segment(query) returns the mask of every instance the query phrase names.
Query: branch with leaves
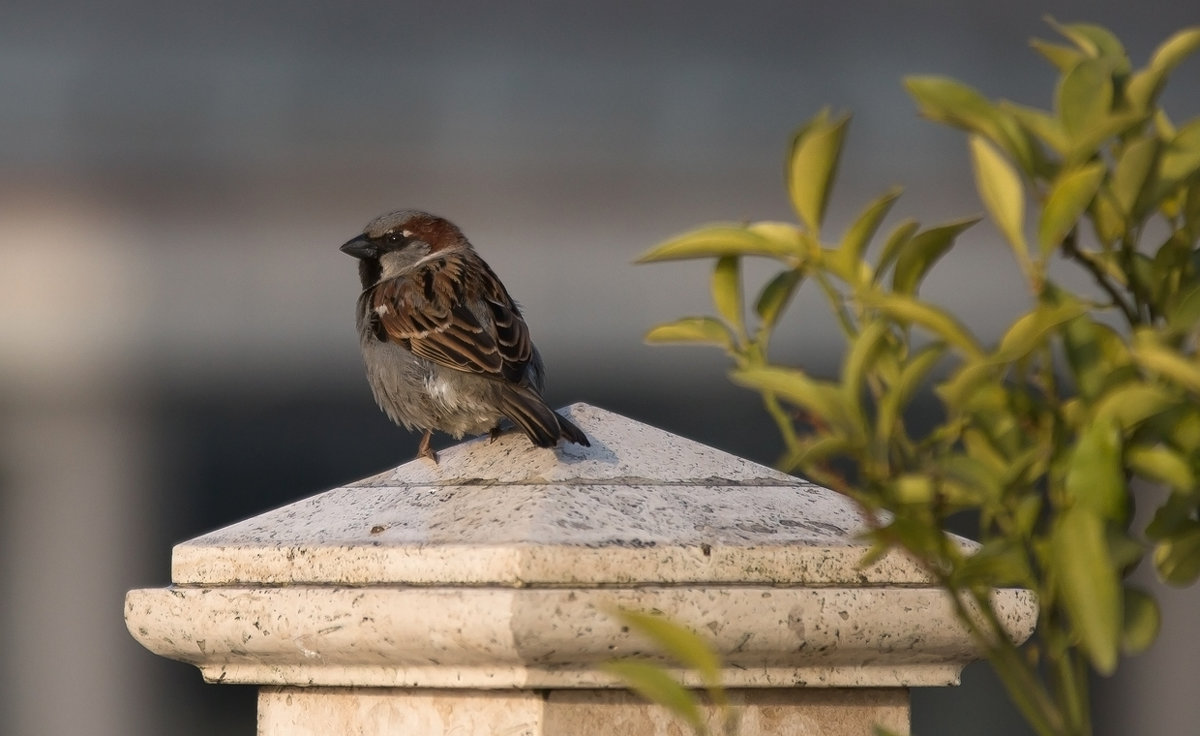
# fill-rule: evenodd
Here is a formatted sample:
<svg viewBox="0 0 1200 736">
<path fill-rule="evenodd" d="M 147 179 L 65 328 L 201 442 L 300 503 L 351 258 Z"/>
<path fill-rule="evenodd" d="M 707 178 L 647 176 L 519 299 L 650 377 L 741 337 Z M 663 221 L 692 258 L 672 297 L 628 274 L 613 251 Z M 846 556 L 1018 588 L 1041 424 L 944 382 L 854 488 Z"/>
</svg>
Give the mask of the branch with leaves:
<svg viewBox="0 0 1200 736">
<path fill-rule="evenodd" d="M 1180 31 L 1157 48 L 1146 65 L 1135 70 L 1116 36 L 1095 25 L 1050 23 L 1065 41 L 1032 44 L 1060 74 L 1050 111 L 987 98 L 966 84 L 940 77 L 907 78 L 905 84 L 925 118 L 965 130 L 977 189 L 989 219 L 1005 238 L 1028 286 L 1029 308 L 990 346 L 948 309 L 921 298 L 921 283 L 977 218 L 924 227 L 907 219 L 878 236 L 901 192 L 893 188 L 863 207 L 836 242 L 825 233 L 825 215 L 850 119 L 824 110 L 797 131 L 786 166 L 787 189 L 799 223 L 713 224 L 671 239 L 641 256 L 642 263 L 689 259 L 714 259 L 711 289 L 716 315 L 688 317 L 652 328 L 648 342 L 708 344 L 722 348 L 732 359 L 731 380 L 760 393 L 786 444 L 779 465 L 842 491 L 869 510 L 890 512 L 874 532 L 873 556 L 897 546 L 916 558 L 963 607 L 962 617 L 1029 723 L 1041 734 L 1089 734 L 1088 668 L 1108 675 L 1122 653 L 1143 651 L 1156 638 L 1160 615 L 1154 596 L 1127 583 L 1127 575 L 1149 548 L 1162 580 L 1188 586 L 1200 572 L 1200 118 L 1176 126 L 1157 101 L 1170 73 L 1200 46 L 1200 27 Z M 769 343 L 794 294 L 808 282 L 816 283 L 847 343 L 840 374 L 830 380 L 770 360 Z M 1003 634 L 988 593 L 1002 587 L 1028 587 L 1041 601 L 1034 644 L 1019 650 Z M 742 259 L 769 258 L 781 268 L 759 288 L 750 315 L 743 290 Z M 960 513 L 978 519 L 981 548 L 969 555 L 948 541 L 947 520 Z M 1133 529 L 1131 507 L 1149 483 L 1169 490 L 1147 529 Z M 1056 256 L 1081 268 L 1098 287 L 1095 293 L 1074 293 L 1049 273 Z M 923 390 L 932 388 L 941 419 L 920 432 L 908 416 Z"/>
</svg>

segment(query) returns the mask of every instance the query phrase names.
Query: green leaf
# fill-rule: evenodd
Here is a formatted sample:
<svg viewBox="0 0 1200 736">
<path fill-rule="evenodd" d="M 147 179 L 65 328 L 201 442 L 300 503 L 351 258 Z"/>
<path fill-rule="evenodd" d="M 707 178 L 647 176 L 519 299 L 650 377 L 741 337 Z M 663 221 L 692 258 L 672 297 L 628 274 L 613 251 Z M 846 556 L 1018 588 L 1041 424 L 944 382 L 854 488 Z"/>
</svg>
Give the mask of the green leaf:
<svg viewBox="0 0 1200 736">
<path fill-rule="evenodd" d="M 997 366 L 993 362 L 985 360 L 981 357 L 966 362 L 945 381 L 936 388 L 935 392 L 946 406 L 956 413 L 964 410 L 967 403 L 979 391 L 985 387 L 993 385 L 999 379 Z"/>
<path fill-rule="evenodd" d="M 854 438 L 862 438 L 864 433 L 860 417 L 854 416 L 839 387 L 829 382 L 816 380 L 799 370 L 779 367 L 764 367 L 735 370 L 731 374 L 731 380 L 740 385 L 771 394 L 802 407 Z"/>
<path fill-rule="evenodd" d="M 1088 508 L 1078 505 L 1068 509 L 1059 516 L 1051 532 L 1050 545 L 1050 562 L 1060 598 L 1084 649 L 1096 670 L 1105 675 L 1111 674 L 1116 666 L 1123 621 L 1122 592 L 1119 581 L 1119 574 L 1112 563 L 1106 542 L 1103 520 Z"/>
<path fill-rule="evenodd" d="M 1169 329 L 1176 334 L 1182 335 L 1194 329 L 1200 321 L 1200 283 L 1192 286 L 1183 293 L 1175 296 L 1166 312 L 1167 324 Z"/>
<path fill-rule="evenodd" d="M 1160 92 L 1168 74 L 1188 56 L 1200 48 L 1200 27 L 1190 27 L 1177 32 L 1160 45 L 1152 55 L 1148 66 L 1132 75 L 1126 87 L 1126 96 L 1134 106 L 1143 109 L 1148 108 Z"/>
<path fill-rule="evenodd" d="M 1194 359 L 1190 360 L 1175 350 L 1159 343 L 1155 339 L 1153 330 L 1141 329 L 1136 332 L 1131 352 L 1136 362 L 1144 368 L 1176 382 L 1188 390 L 1200 394 L 1200 364 Z"/>
<path fill-rule="evenodd" d="M 977 505 L 1000 500 L 1004 478 L 1001 473 L 1009 470 L 1007 466 L 995 467 L 985 458 L 975 457 L 969 454 L 952 454 L 941 460 L 938 472 L 948 481 L 953 481 L 958 485 L 969 490 L 969 500 Z"/>
<path fill-rule="evenodd" d="M 948 343 L 956 346 L 971 358 L 979 359 L 985 357 L 982 348 L 966 328 L 955 318 L 947 312 L 907 296 L 896 294 L 871 294 L 863 296 L 863 302 L 868 306 L 879 310 L 894 320 L 906 324 L 916 324 L 930 331 Z"/>
<path fill-rule="evenodd" d="M 803 258 L 806 254 L 800 242 L 788 243 L 766 237 L 743 226 L 732 224 L 718 224 L 700 228 L 663 242 L 640 256 L 635 262 L 642 263 L 729 256 L 767 256 L 791 263 Z"/>
<path fill-rule="evenodd" d="M 1105 166 L 1099 162 L 1076 168 L 1063 170 L 1051 185 L 1038 226 L 1039 245 L 1042 257 L 1046 258 L 1055 252 L 1068 233 L 1075 228 L 1079 220 L 1092 201 L 1106 172 Z"/>
<path fill-rule="evenodd" d="M 1153 281 L 1154 287 L 1151 294 L 1157 313 L 1164 314 L 1170 312 L 1176 301 L 1182 297 L 1180 291 L 1194 281 L 1186 276 L 1191 273 L 1195 246 L 1188 234 L 1181 230 L 1175 230 L 1155 252 L 1152 261 Z"/>
<path fill-rule="evenodd" d="M 645 341 L 651 344 L 674 343 L 691 343 L 710 344 L 732 349 L 734 342 L 728 328 L 721 321 L 708 317 L 689 317 L 654 326 L 645 336 Z"/>
<path fill-rule="evenodd" d="M 1099 59 L 1088 59 L 1081 62 L 1060 79 L 1056 97 L 1056 111 L 1068 138 L 1077 139 L 1107 118 L 1112 108 L 1113 90 L 1110 62 Z"/>
<path fill-rule="evenodd" d="M 1148 256 L 1140 252 L 1134 252 L 1125 256 L 1128 260 L 1124 263 L 1115 259 L 1113 263 L 1120 263 L 1124 271 L 1122 278 L 1128 278 L 1133 292 L 1142 294 L 1149 297 L 1157 291 L 1160 284 L 1154 270 L 1153 260 Z"/>
<path fill-rule="evenodd" d="M 1165 41 L 1153 52 L 1149 67 L 1165 74 L 1171 71 L 1186 58 L 1200 48 L 1200 26 L 1194 26 L 1178 31 Z"/>
<path fill-rule="evenodd" d="M 1154 110 L 1151 116 L 1154 126 L 1154 130 L 1161 138 L 1166 139 L 1172 138 L 1178 133 L 1164 109 L 1159 108 Z"/>
<path fill-rule="evenodd" d="M 1087 508 L 1100 517 L 1124 524 L 1127 520 L 1129 512 L 1129 499 L 1124 477 L 1121 438 L 1115 422 L 1097 421 L 1085 427 L 1070 452 L 1064 484 L 1065 495 L 1076 505 Z"/>
<path fill-rule="evenodd" d="M 1032 47 L 1058 69 L 1060 73 L 1066 73 L 1086 57 L 1078 49 L 1068 46 L 1049 42 L 1036 38 L 1029 41 Z"/>
<path fill-rule="evenodd" d="M 867 372 L 870 371 L 876 357 L 880 351 L 887 348 L 887 339 L 890 335 L 889 324 L 881 320 L 868 321 L 860 332 L 853 338 L 844 358 L 841 375 L 841 382 L 850 411 L 862 413 L 861 398 Z"/>
<path fill-rule="evenodd" d="M 621 660 L 602 664 L 602 668 L 609 673 L 618 678 L 629 688 L 649 701 L 664 707 L 681 719 L 697 734 L 708 734 L 696 695 L 678 683 L 661 667 L 645 662 L 630 660 Z"/>
<path fill-rule="evenodd" d="M 1146 122 L 1146 115 L 1138 112 L 1119 112 L 1097 120 L 1095 126 L 1084 131 L 1078 136 L 1072 138 L 1070 147 L 1064 158 L 1064 164 L 1071 166 L 1085 163 L 1101 152 L 1101 148 L 1107 146 L 1112 138 L 1125 135 Z"/>
<path fill-rule="evenodd" d="M 919 223 L 910 218 L 903 221 L 890 233 L 881 251 L 874 275 L 875 281 L 879 280 L 919 228 Z"/>
<path fill-rule="evenodd" d="M 1107 252 L 1115 249 L 1117 244 L 1125 237 L 1127 228 L 1127 220 L 1121 212 L 1113 196 L 1102 187 L 1093 204 L 1091 215 L 1093 227 L 1099 239 Z"/>
<path fill-rule="evenodd" d="M 939 564 L 947 557 L 946 552 L 953 549 L 947 542 L 946 532 L 923 520 L 915 520 L 911 518 L 897 517 L 879 532 L 890 542 L 902 545 L 919 559 L 924 558 L 934 561 L 934 564 Z"/>
<path fill-rule="evenodd" d="M 1043 498 L 1037 495 L 1027 495 L 1019 500 L 1013 514 L 1017 533 L 1027 537 L 1032 535 L 1036 525 L 1041 517 L 1043 506 Z"/>
<path fill-rule="evenodd" d="M 1171 418 L 1169 431 L 1173 446 L 1180 448 L 1191 457 L 1200 457 L 1200 405 L 1192 401 L 1184 401 Z M 1200 503 L 1200 493 L 1196 499 Z"/>
<path fill-rule="evenodd" d="M 903 362 L 911 348 L 906 342 L 897 335 L 889 339 L 889 349 L 879 353 L 872 367 L 872 374 L 868 380 L 875 381 L 881 381 L 888 384 L 894 383 L 899 380 Z"/>
<path fill-rule="evenodd" d="M 741 287 L 740 259 L 736 256 L 724 256 L 718 260 L 713 272 L 711 287 L 713 301 L 719 315 L 739 333 L 744 333 L 743 301 Z"/>
<path fill-rule="evenodd" d="M 1157 138 L 1145 137 L 1129 141 L 1123 148 L 1113 170 L 1109 185 L 1113 196 L 1122 216 L 1128 221 L 1140 218 L 1141 210 L 1137 205 L 1143 197 L 1143 192 L 1156 165 L 1160 146 Z"/>
<path fill-rule="evenodd" d="M 992 120 L 994 109 L 990 101 L 973 88 L 950 78 L 934 76 L 912 76 L 904 79 L 904 86 L 917 103 L 920 113 L 931 120 L 980 133 L 995 128 Z"/>
<path fill-rule="evenodd" d="M 874 236 L 882 222 L 901 193 L 901 188 L 893 188 L 879 198 L 869 204 L 858 216 L 847 230 L 836 252 L 837 267 L 840 275 L 849 283 L 858 283 L 854 277 L 858 272 L 866 247 Z"/>
<path fill-rule="evenodd" d="M 1092 422 L 1105 422 L 1112 421 L 1123 430 L 1130 430 L 1148 419 L 1172 407 L 1178 402 L 1164 387 L 1152 383 L 1134 380 L 1116 386 L 1104 394 L 1096 404 L 1092 413 Z"/>
<path fill-rule="evenodd" d="M 764 327 L 769 329 L 775 325 L 784 309 L 804 277 L 804 272 L 798 269 L 781 271 L 765 285 L 756 302 L 755 309 Z"/>
<path fill-rule="evenodd" d="M 1013 117 L 1021 127 L 1043 142 L 1060 155 L 1065 156 L 1070 149 L 1070 144 L 1060 122 L 1057 118 L 1041 110 L 1006 101 L 1000 107 Z"/>
<path fill-rule="evenodd" d="M 1046 335 L 1063 324 L 1088 312 L 1088 306 L 1073 299 L 1068 298 L 1057 304 L 1040 303 L 1030 312 L 1017 319 L 1002 338 L 996 354 L 996 361 L 1011 362 L 1026 357 L 1047 341 Z"/>
<path fill-rule="evenodd" d="M 979 218 L 973 217 L 933 227 L 918 233 L 909 239 L 899 250 L 893 275 L 893 290 L 898 293 L 911 295 L 915 293 L 926 275 L 936 262 L 954 243 L 956 238 L 965 230 L 978 222 Z"/>
<path fill-rule="evenodd" d="M 1035 170 L 1035 157 L 1030 141 L 1016 122 L 1007 112 L 994 105 L 974 89 L 953 79 L 935 76 L 912 76 L 904 78 L 904 85 L 917 104 L 920 113 L 932 121 L 953 126 L 984 136 L 1018 162 L 1027 173 Z"/>
<path fill-rule="evenodd" d="M 969 140 L 977 188 L 987 210 L 1015 251 L 1020 262 L 1025 265 L 1029 260 L 1028 248 L 1024 234 L 1025 193 L 1019 174 L 998 151 L 980 137 L 972 135 Z"/>
<path fill-rule="evenodd" d="M 781 470 L 788 472 L 800 471 L 804 473 L 815 475 L 822 465 L 834 457 L 844 455 L 853 450 L 850 443 L 844 436 L 838 435 L 814 434 L 799 440 L 784 456 L 777 466 Z"/>
<path fill-rule="evenodd" d="M 1154 554 L 1155 565 L 1163 580 L 1174 585 L 1192 585 L 1200 575 L 1200 522 L 1193 521 L 1173 532 L 1156 546 Z"/>
<path fill-rule="evenodd" d="M 707 641 L 687 628 L 660 615 L 625 609 L 620 609 L 614 614 L 625 625 L 649 639 L 683 666 L 696 672 L 708 688 L 720 687 L 720 660 Z"/>
<path fill-rule="evenodd" d="M 926 505 L 933 501 L 936 491 L 934 480 L 929 474 L 918 473 L 908 473 L 888 480 L 891 486 L 889 497 L 892 502 L 899 504 L 919 504 Z"/>
<path fill-rule="evenodd" d="M 824 110 L 807 126 L 797 133 L 793 140 L 786 173 L 787 184 L 792 203 L 801 220 L 814 235 L 820 232 L 828 198 L 835 176 L 845 134 L 849 121 L 849 115 L 830 120 L 828 110 Z"/>
<path fill-rule="evenodd" d="M 1188 188 L 1187 196 L 1185 198 L 1182 214 L 1184 218 L 1184 226 L 1187 231 L 1193 233 L 1200 233 L 1200 182 L 1193 182 Z"/>
<path fill-rule="evenodd" d="M 1123 576 L 1129 574 L 1144 557 L 1146 550 L 1144 544 L 1139 540 L 1124 532 L 1119 526 L 1109 524 L 1107 528 L 1107 538 L 1110 560 L 1113 565 Z"/>
<path fill-rule="evenodd" d="M 1200 495 L 1194 487 L 1186 492 L 1172 492 L 1167 499 L 1157 510 L 1151 522 L 1146 529 L 1146 536 L 1153 540 L 1161 541 L 1179 533 L 1185 533 L 1196 521 L 1193 517 L 1200 508 Z"/>
<path fill-rule="evenodd" d="M 1192 456 L 1200 456 L 1200 406 L 1193 402 L 1189 402 L 1184 404 L 1172 419 L 1168 432 L 1175 446 Z"/>
<path fill-rule="evenodd" d="M 883 535 L 875 534 L 868 534 L 864 536 L 864 541 L 871 541 L 871 545 L 866 551 L 856 564 L 857 569 L 862 570 L 871 567 L 881 560 L 893 547 L 892 540 L 883 537 Z"/>
<path fill-rule="evenodd" d="M 1127 448 L 1125 455 L 1126 462 L 1131 470 L 1143 477 L 1166 485 L 1177 491 L 1187 493 L 1197 488 L 1197 478 L 1188 459 L 1175 450 L 1165 445 L 1135 446 Z"/>
<path fill-rule="evenodd" d="M 1018 540 L 1007 538 L 994 538 L 986 542 L 978 549 L 969 555 L 954 572 L 954 579 L 957 584 L 967 587 L 982 586 L 990 588 L 1015 587 L 1030 585 L 1033 576 L 1028 557 L 1023 546 Z"/>
<path fill-rule="evenodd" d="M 1118 367 L 1119 362 L 1113 354 L 1113 345 L 1124 351 L 1124 343 L 1111 327 L 1096 323 L 1087 315 L 1082 315 L 1068 323 L 1062 333 L 1064 341 L 1064 351 L 1078 390 L 1083 397 L 1090 400 L 1102 392 Z M 1129 359 L 1126 353 L 1123 363 L 1128 365 Z"/>
<path fill-rule="evenodd" d="M 1060 24 L 1052 18 L 1047 18 L 1047 22 L 1062 35 L 1076 44 L 1078 48 L 1090 57 L 1106 60 L 1117 73 L 1127 73 L 1130 65 L 1125 49 L 1117 37 L 1108 30 L 1098 25 L 1077 23 L 1073 24 Z"/>
<path fill-rule="evenodd" d="M 889 386 L 879 400 L 875 424 L 876 440 L 883 441 L 892 436 L 896 423 L 902 415 L 904 409 L 924 382 L 929 372 L 945 352 L 946 346 L 941 342 L 935 342 L 924 347 L 918 351 L 905 363 L 895 384 Z"/>
<path fill-rule="evenodd" d="M 1159 168 L 1159 179 L 1161 183 L 1160 197 L 1172 192 L 1178 186 L 1195 175 L 1200 169 L 1200 117 L 1182 127 L 1162 151 Z"/>
<path fill-rule="evenodd" d="M 1124 615 L 1121 647 L 1124 652 L 1131 655 L 1143 652 L 1149 648 L 1157 638 L 1161 625 L 1161 612 L 1154 597 L 1136 588 L 1126 587 L 1124 591 Z"/>
<path fill-rule="evenodd" d="M 745 229 L 752 234 L 760 236 L 779 249 L 795 252 L 806 259 L 816 247 L 815 241 L 797 225 L 790 222 L 768 221 L 758 221 L 748 224 Z"/>
</svg>

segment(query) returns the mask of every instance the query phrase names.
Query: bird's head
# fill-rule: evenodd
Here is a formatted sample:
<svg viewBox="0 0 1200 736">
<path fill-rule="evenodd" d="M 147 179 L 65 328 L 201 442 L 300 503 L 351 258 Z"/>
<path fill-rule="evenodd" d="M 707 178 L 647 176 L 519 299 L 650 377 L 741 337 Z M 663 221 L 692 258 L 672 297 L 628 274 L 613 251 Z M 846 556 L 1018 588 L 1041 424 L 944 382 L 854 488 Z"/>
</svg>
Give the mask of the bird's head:
<svg viewBox="0 0 1200 736">
<path fill-rule="evenodd" d="M 362 233 L 342 245 L 339 250 L 360 260 L 360 271 L 364 289 L 381 280 L 401 275 L 429 256 L 457 249 L 469 249 L 470 245 L 457 226 L 443 218 L 416 210 L 401 210 L 379 216 L 367 224 Z"/>
</svg>

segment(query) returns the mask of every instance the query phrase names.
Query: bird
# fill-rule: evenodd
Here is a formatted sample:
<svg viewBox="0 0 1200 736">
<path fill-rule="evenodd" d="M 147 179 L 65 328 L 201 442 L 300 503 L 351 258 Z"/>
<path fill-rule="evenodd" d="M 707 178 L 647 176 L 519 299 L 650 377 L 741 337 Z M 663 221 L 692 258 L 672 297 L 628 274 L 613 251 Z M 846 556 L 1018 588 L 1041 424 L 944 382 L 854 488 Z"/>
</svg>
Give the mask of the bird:
<svg viewBox="0 0 1200 736">
<path fill-rule="evenodd" d="M 458 439 L 467 434 L 489 433 L 493 441 L 501 433 L 500 422 L 507 418 L 538 447 L 555 447 L 562 439 L 585 447 L 591 444 L 582 430 L 548 406 L 542 396 L 545 373 L 543 362 L 519 307 L 498 277 L 456 225 L 439 216 L 412 209 L 389 212 L 370 221 L 360 233 L 339 248 L 357 260 L 362 290 L 356 305 L 356 323 L 367 379 L 377 405 L 395 424 L 424 431 L 416 457 L 439 461 L 431 445 L 433 430 L 444 432 Z"/>
</svg>

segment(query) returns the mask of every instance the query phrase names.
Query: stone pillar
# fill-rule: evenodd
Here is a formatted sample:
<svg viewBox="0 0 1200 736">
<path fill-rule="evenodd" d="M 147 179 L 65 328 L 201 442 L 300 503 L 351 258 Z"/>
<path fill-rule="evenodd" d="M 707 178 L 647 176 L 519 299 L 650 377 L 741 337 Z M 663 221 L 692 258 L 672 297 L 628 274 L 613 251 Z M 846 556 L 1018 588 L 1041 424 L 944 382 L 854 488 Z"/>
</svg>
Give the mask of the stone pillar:
<svg viewBox="0 0 1200 736">
<path fill-rule="evenodd" d="M 764 734 L 864 734 L 875 724 L 908 733 L 908 687 L 956 684 L 962 667 L 977 656 L 945 597 L 910 560 L 895 554 L 861 569 L 863 518 L 847 499 L 821 487 L 585 404 L 566 410 L 592 440 L 592 448 L 536 449 L 518 434 L 469 441 L 441 452 L 440 465 L 421 459 L 182 543 L 173 550 L 172 587 L 130 591 L 126 603 L 126 624 L 136 639 L 157 654 L 197 665 L 208 682 L 259 685 L 259 736 L 350 733 L 362 734 L 602 736 L 683 733 L 667 714 L 620 689 L 599 665 L 616 657 L 653 654 L 653 647 L 611 616 L 616 607 L 658 612 L 710 639 L 725 665 L 722 674 L 745 736 Z M 1018 640 L 1032 632 L 1036 605 L 1025 591 L 1000 591 L 999 610 Z M 691 672 L 677 671 L 684 684 L 699 685 Z"/>
</svg>

